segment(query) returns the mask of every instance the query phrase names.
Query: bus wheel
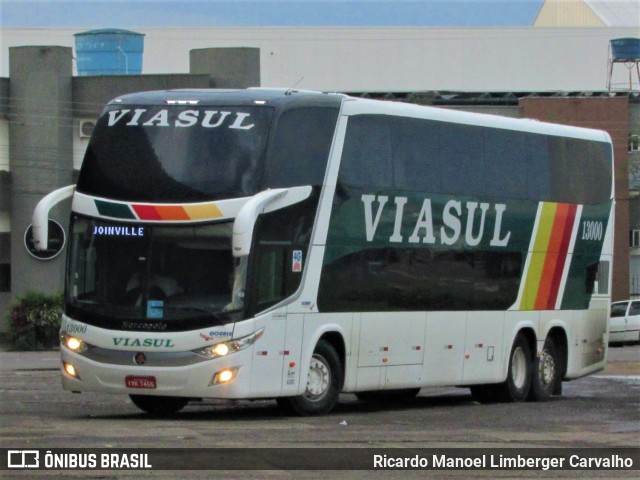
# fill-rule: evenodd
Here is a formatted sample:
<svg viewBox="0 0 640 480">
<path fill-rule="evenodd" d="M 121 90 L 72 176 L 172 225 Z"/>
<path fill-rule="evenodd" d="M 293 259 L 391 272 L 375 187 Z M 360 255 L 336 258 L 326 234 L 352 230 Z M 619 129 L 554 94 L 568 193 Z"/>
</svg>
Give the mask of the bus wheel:
<svg viewBox="0 0 640 480">
<path fill-rule="evenodd" d="M 532 373 L 531 351 L 524 335 L 518 334 L 515 339 L 509 359 L 509 365 L 507 379 L 503 387 L 505 396 L 505 400 L 510 401 L 518 402 L 526 400 L 530 390 Z"/>
<path fill-rule="evenodd" d="M 509 365 L 507 378 L 505 382 L 497 384 L 492 384 L 472 385 L 470 388 L 473 400 L 482 403 L 491 403 L 503 401 L 507 401 L 518 402 L 526 400 L 530 391 L 532 380 L 532 370 L 531 351 L 524 335 L 518 334 L 515 339 L 512 348 L 509 359 Z"/>
<path fill-rule="evenodd" d="M 299 415 L 318 415 L 327 413 L 334 407 L 337 402 L 343 381 L 343 372 L 339 357 L 332 345 L 324 340 L 320 340 L 315 349 L 309 367 L 306 389 L 302 395 L 279 400 L 279 405 L 286 411 L 292 411 Z"/>
<path fill-rule="evenodd" d="M 559 366 L 554 342 L 551 337 L 547 337 L 544 344 L 542 354 L 536 357 L 533 363 L 531 389 L 529 396 L 529 400 L 543 401 L 548 400 L 556 388 L 556 384 L 559 380 L 558 376 L 559 372 L 558 368 Z"/>
<path fill-rule="evenodd" d="M 180 410 L 189 402 L 189 398 L 179 397 L 156 396 L 146 395 L 130 395 L 130 398 L 134 405 L 143 411 L 156 416 L 165 416 L 173 414 Z"/>
</svg>

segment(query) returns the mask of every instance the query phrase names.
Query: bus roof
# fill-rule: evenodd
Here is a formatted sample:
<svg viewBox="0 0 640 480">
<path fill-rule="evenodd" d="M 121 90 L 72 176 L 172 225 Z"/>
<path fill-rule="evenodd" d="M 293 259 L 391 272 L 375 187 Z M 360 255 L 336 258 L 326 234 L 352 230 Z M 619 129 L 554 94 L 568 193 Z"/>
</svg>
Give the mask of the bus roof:
<svg viewBox="0 0 640 480">
<path fill-rule="evenodd" d="M 439 121 L 519 131 L 556 136 L 561 136 L 602 142 L 611 143 L 610 135 L 605 131 L 594 129 L 544 122 L 527 118 L 515 118 L 492 114 L 469 112 L 440 107 L 424 106 L 406 103 L 353 98 L 349 98 L 350 101 L 345 102 L 342 113 L 346 115 L 371 114 L 395 115 Z"/>
<path fill-rule="evenodd" d="M 607 132 L 593 129 L 550 123 L 524 118 L 512 118 L 499 115 L 467 112 L 438 107 L 425 106 L 394 101 L 375 100 L 353 97 L 333 92 L 324 92 L 289 89 L 265 88 L 251 88 L 247 89 L 180 89 L 139 92 L 123 95 L 109 102 L 109 106 L 121 104 L 130 105 L 183 105 L 204 106 L 213 105 L 218 106 L 267 105 L 281 108 L 323 106 L 342 107 L 342 114 L 347 115 L 370 114 L 393 115 L 480 126 L 583 139 L 611 143 L 611 138 Z"/>
<path fill-rule="evenodd" d="M 304 104 L 310 106 L 330 106 L 339 107 L 343 99 L 348 97 L 341 94 L 284 89 L 248 88 L 250 89 L 185 89 L 150 91 L 134 93 L 123 95 L 112 100 L 109 105 L 127 104 L 144 105 L 195 105 L 204 106 L 213 105 L 217 106 L 232 105 L 238 106 L 243 105 L 258 105 L 265 104 L 273 106 L 283 106 L 289 104 Z"/>
</svg>

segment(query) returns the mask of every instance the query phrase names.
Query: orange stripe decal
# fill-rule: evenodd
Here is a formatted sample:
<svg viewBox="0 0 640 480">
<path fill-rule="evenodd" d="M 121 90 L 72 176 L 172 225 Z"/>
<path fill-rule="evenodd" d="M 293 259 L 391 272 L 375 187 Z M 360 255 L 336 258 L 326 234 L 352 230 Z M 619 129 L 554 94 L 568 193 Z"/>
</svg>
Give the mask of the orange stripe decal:
<svg viewBox="0 0 640 480">
<path fill-rule="evenodd" d="M 537 230 L 534 234 L 533 250 L 530 254 L 528 270 L 525 274 L 523 295 L 520 304 L 520 310 L 539 310 L 554 309 L 561 285 L 561 281 L 567 258 L 577 211 L 577 206 L 572 204 L 559 204 L 547 202 L 542 202 Z"/>
<path fill-rule="evenodd" d="M 220 209 L 215 203 L 203 203 L 201 204 L 167 205 L 133 204 L 131 205 L 140 220 L 157 221 L 178 221 L 201 220 L 220 218 L 224 216 L 223 212 Z"/>
<path fill-rule="evenodd" d="M 558 204 L 549 240 L 546 256 L 535 303 L 535 310 L 548 309 L 547 303 L 552 291 L 554 276 L 560 255 L 560 248 L 562 244 L 566 221 L 567 221 L 568 205 L 564 204 Z"/>
<path fill-rule="evenodd" d="M 187 213 L 182 206 L 176 205 L 156 205 L 155 207 L 158 213 L 162 220 L 188 220 L 190 219 Z"/>
</svg>

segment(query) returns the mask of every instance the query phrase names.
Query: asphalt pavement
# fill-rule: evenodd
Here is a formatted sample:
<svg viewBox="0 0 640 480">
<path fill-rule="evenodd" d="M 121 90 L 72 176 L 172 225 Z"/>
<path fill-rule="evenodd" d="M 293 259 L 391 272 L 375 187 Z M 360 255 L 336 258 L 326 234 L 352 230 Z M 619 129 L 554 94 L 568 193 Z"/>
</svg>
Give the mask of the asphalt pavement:
<svg viewBox="0 0 640 480">
<path fill-rule="evenodd" d="M 49 351 L 19 352 L 4 351 L 0 353 L 0 370 L 55 370 L 59 369 L 60 361 L 60 354 L 58 350 L 53 350 Z"/>
</svg>

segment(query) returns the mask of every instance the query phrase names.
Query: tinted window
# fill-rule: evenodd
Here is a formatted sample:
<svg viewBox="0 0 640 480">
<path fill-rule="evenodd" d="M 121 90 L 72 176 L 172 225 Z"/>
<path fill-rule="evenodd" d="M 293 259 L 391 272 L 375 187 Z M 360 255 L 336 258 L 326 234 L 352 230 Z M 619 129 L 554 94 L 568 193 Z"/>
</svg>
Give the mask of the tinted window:
<svg viewBox="0 0 640 480">
<path fill-rule="evenodd" d="M 232 284 L 234 264 L 231 248 L 232 225 L 228 222 L 185 226 L 165 225 L 131 225 L 86 218 L 74 215 L 71 222 L 66 291 L 66 313 L 83 322 L 103 328 L 137 330 L 144 324 L 157 331 L 181 331 L 229 322 L 232 318 L 229 306 L 232 302 Z"/>
<path fill-rule="evenodd" d="M 272 109 L 252 107 L 133 106 L 118 106 L 106 111 L 98 121 L 86 152 L 78 183 L 78 191 L 96 196 L 130 201 L 177 202 L 250 196 L 258 191 L 262 161 L 270 125 Z"/>
<path fill-rule="evenodd" d="M 348 184 L 354 186 L 365 186 L 380 187 L 391 186 L 393 182 L 392 157 L 394 142 L 393 138 L 394 130 L 389 127 L 392 117 L 380 116 L 356 116 L 349 120 L 348 131 L 343 149 L 343 165 L 341 165 L 340 177 Z"/>
<path fill-rule="evenodd" d="M 385 187 L 394 189 L 488 197 L 585 204 L 603 203 L 609 200 L 612 181 L 610 147 L 604 143 L 460 124 L 382 115 L 359 115 L 349 118 L 340 172 L 340 180 L 350 186 Z"/>
<path fill-rule="evenodd" d="M 533 170 L 537 163 L 527 161 L 526 135 L 524 133 L 498 129 L 494 130 L 484 129 L 484 153 L 482 163 L 482 171 L 492 172 L 492 188 L 496 197 L 518 199 L 523 197 L 536 198 L 540 195 L 540 191 L 529 192 L 527 178 L 539 176 L 542 172 Z M 487 186 L 479 182 L 478 186 L 479 192 L 486 192 Z M 486 175 L 478 175 L 476 178 L 483 182 L 487 180 Z"/>
<path fill-rule="evenodd" d="M 487 188 L 482 185 L 483 176 L 480 172 L 487 168 L 484 154 L 484 139 L 481 129 L 465 125 L 449 124 L 442 123 L 440 127 L 440 144 L 436 156 L 439 169 L 431 175 L 441 170 L 444 174 L 443 193 L 453 185 L 456 191 L 469 195 L 479 195 Z M 422 128 L 430 128 L 423 124 Z M 401 157 L 396 161 L 402 161 Z"/>
<path fill-rule="evenodd" d="M 338 110 L 334 108 L 307 107 L 285 111 L 278 121 L 277 127 L 265 174 L 265 188 L 286 187 L 304 185 L 322 185 L 335 128 Z"/>
<path fill-rule="evenodd" d="M 525 140 L 526 184 L 527 182 L 526 194 L 526 198 L 547 200 L 552 198 L 551 190 L 550 167 L 550 159 L 548 143 L 548 137 L 544 135 L 525 134 Z"/>
<path fill-rule="evenodd" d="M 494 310 L 505 309 L 513 304 L 517 296 L 522 264 L 520 252 L 471 252 L 447 250 L 379 248 L 362 250 L 341 257 L 329 265 L 324 266 L 320 283 L 318 305 L 321 311 L 399 311 L 436 310 Z"/>
<path fill-rule="evenodd" d="M 640 315 L 640 302 L 632 302 L 629 311 L 629 315 Z"/>
<path fill-rule="evenodd" d="M 448 164 L 439 165 L 438 158 L 441 139 L 439 124 L 432 124 L 433 128 L 423 128 L 422 124 L 411 119 L 397 119 L 399 126 L 397 130 L 398 137 L 395 141 L 395 157 L 403 160 L 395 162 L 394 168 L 397 184 L 402 185 L 410 190 L 440 192 L 455 179 L 455 167 Z M 438 174 L 434 174 L 437 170 Z"/>
<path fill-rule="evenodd" d="M 611 309 L 611 317 L 620 317 L 625 316 L 627 308 L 628 302 L 623 302 L 625 303 L 618 303 L 612 304 Z"/>
<path fill-rule="evenodd" d="M 551 159 L 549 176 L 551 184 L 551 192 L 554 199 L 559 202 L 588 204 L 599 203 L 599 199 L 608 199 L 611 189 L 610 161 L 606 155 L 602 144 L 580 140 L 556 137 L 549 137 L 549 150 Z"/>
<path fill-rule="evenodd" d="M 291 295 L 298 289 L 307 260 L 307 253 L 318 201 L 318 188 L 308 200 L 276 211 L 260 215 L 255 228 L 252 262 L 250 269 L 249 301 L 250 315 L 262 311 Z"/>
</svg>

